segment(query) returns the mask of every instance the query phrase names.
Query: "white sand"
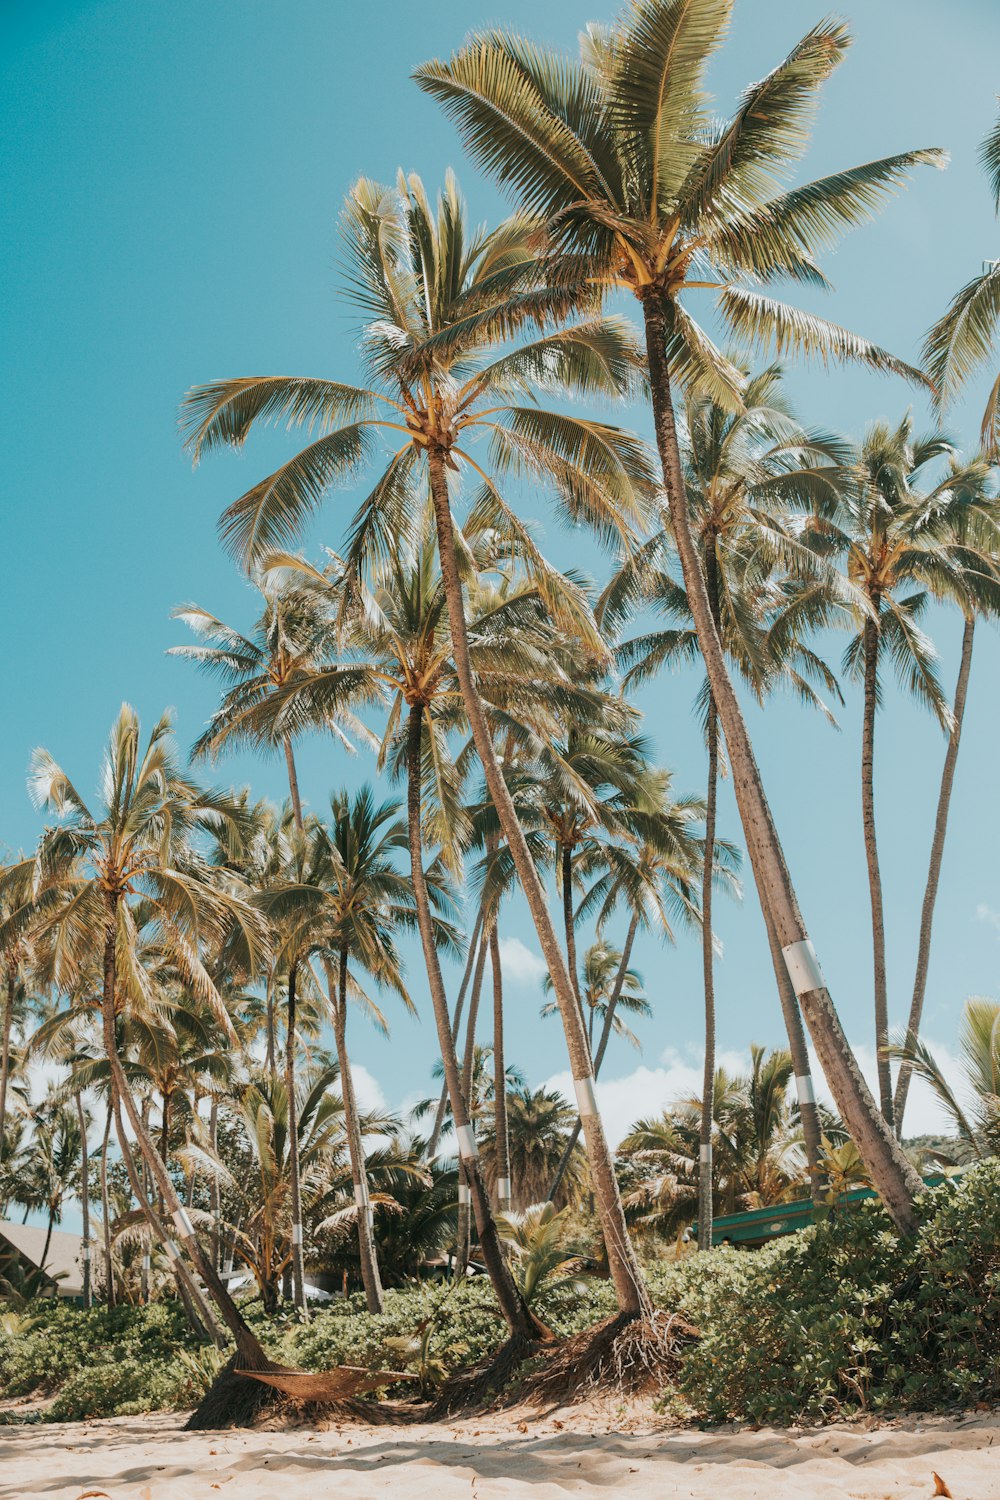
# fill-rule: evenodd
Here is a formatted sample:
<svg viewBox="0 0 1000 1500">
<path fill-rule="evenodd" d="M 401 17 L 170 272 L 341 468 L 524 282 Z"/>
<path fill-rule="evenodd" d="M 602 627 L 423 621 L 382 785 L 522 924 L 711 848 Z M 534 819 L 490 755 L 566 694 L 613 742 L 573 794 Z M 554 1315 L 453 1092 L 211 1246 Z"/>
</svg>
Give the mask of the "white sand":
<svg viewBox="0 0 1000 1500">
<path fill-rule="evenodd" d="M 976 1414 L 957 1419 L 915 1418 L 885 1426 L 857 1423 L 808 1430 L 747 1429 L 706 1432 L 668 1427 L 644 1411 L 626 1413 L 577 1408 L 542 1415 L 521 1411 L 498 1417 L 419 1427 L 363 1427 L 185 1434 L 176 1415 L 0 1430 L 0 1496 L 72 1500 L 93 1492 L 120 1500 L 213 1500 L 217 1496 L 311 1500 L 325 1495 L 350 1500 L 562 1500 L 569 1495 L 656 1500 L 678 1497 L 712 1500 L 907 1500 L 933 1496 L 933 1471 L 941 1474 L 955 1500 L 1000 1500 L 1000 1413 Z"/>
</svg>

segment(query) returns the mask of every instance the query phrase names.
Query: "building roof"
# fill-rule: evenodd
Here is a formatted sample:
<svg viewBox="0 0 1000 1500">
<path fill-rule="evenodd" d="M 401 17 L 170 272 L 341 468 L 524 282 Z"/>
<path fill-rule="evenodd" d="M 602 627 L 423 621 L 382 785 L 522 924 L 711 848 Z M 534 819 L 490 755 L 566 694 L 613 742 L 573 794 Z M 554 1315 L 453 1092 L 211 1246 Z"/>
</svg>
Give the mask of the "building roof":
<svg viewBox="0 0 1000 1500">
<path fill-rule="evenodd" d="M 54 1278 L 62 1276 L 55 1284 L 59 1296 L 72 1297 L 81 1295 L 83 1290 L 82 1251 L 82 1236 L 54 1229 L 44 1269 Z M 46 1227 L 0 1221 L 0 1250 L 5 1243 L 14 1248 L 24 1260 L 34 1267 L 40 1267 L 46 1236 Z"/>
</svg>

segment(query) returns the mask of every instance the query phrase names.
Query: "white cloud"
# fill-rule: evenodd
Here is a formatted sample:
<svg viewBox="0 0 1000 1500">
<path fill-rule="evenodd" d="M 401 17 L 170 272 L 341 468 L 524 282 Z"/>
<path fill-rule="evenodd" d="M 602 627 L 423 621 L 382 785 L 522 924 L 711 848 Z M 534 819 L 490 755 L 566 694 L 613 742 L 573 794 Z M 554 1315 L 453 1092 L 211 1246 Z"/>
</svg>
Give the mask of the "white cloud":
<svg viewBox="0 0 1000 1500">
<path fill-rule="evenodd" d="M 539 952 L 528 948 L 518 937 L 502 937 L 499 944 L 504 975 L 509 977 L 517 983 L 535 986 L 540 986 L 548 972 L 546 963 Z"/>
<path fill-rule="evenodd" d="M 362 1112 L 372 1112 L 386 1109 L 385 1095 L 380 1084 L 373 1074 L 363 1064 L 351 1063 L 351 1070 L 358 1107 Z"/>
<path fill-rule="evenodd" d="M 978 903 L 976 910 L 976 915 L 979 920 L 991 926 L 1000 933 L 1000 913 L 985 903 Z"/>
</svg>

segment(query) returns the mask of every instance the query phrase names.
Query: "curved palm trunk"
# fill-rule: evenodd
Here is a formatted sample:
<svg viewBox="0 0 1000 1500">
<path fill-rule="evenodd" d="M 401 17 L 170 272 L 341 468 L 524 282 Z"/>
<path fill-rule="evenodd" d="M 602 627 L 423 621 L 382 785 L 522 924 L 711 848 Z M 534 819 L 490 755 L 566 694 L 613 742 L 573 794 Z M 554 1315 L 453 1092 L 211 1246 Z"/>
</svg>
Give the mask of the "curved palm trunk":
<svg viewBox="0 0 1000 1500">
<path fill-rule="evenodd" d="M 81 1199 L 82 1221 L 83 1301 L 84 1308 L 90 1308 L 92 1304 L 91 1272 L 89 1159 L 86 1116 L 81 1092 L 77 1089 L 74 1094 L 81 1140 Z"/>
<path fill-rule="evenodd" d="M 497 926 L 494 922 L 490 935 L 490 947 L 493 981 L 493 1014 L 494 1118 L 496 1150 L 496 1188 L 498 1208 L 500 1212 L 509 1212 L 511 1199 L 510 1164 L 506 1088 L 502 967 Z"/>
<path fill-rule="evenodd" d="M 17 979 L 16 968 L 12 965 L 7 969 L 2 1030 L 2 1043 L 0 1043 L 0 1157 L 2 1157 L 5 1128 L 7 1094 L 10 1069 L 11 1040 Z"/>
<path fill-rule="evenodd" d="M 383 1312 L 383 1292 L 373 1233 L 373 1221 L 362 1139 L 351 1068 L 346 1045 L 347 986 L 348 978 L 348 952 L 341 951 L 339 964 L 339 993 L 334 1010 L 334 1029 L 340 1069 L 341 1087 L 357 1217 L 360 1261 L 368 1311 L 374 1313 Z"/>
<path fill-rule="evenodd" d="M 560 852 L 560 881 L 562 889 L 562 899 L 567 968 L 584 1030 L 587 1037 L 588 1053 L 591 1052 L 590 1036 L 587 1032 L 582 999 L 580 990 L 573 905 L 573 852 L 570 845 L 562 844 Z"/>
<path fill-rule="evenodd" d="M 107 1160 L 113 1114 L 113 1108 L 109 1099 L 105 1128 L 102 1143 L 100 1166 L 100 1182 L 103 1250 L 104 1258 L 107 1306 L 114 1307 L 116 1302 L 114 1277 L 113 1250 L 110 1220 L 110 1205 L 108 1189 Z"/>
<path fill-rule="evenodd" d="M 916 971 L 905 1045 L 912 1050 L 918 1038 L 929 968 L 932 929 L 953 785 L 959 750 L 972 660 L 975 617 L 969 614 L 965 619 L 960 665 L 954 702 L 953 722 L 943 767 L 926 885 L 922 908 Z M 897 1077 L 894 1104 L 895 1127 L 900 1138 L 913 1066 L 904 1059 Z"/>
<path fill-rule="evenodd" d="M 712 907 L 718 776 L 718 719 L 713 701 L 710 695 L 708 715 L 708 776 L 702 886 L 702 952 L 705 1018 L 705 1049 L 699 1142 L 698 1250 L 710 1250 L 712 1246 L 713 1218 L 713 1170 L 712 1147 L 714 1111 L 716 1033 Z"/>
<path fill-rule="evenodd" d="M 102 1014 L 104 1047 L 109 1062 L 112 1102 L 116 1110 L 123 1103 L 140 1150 L 195 1268 L 233 1336 L 243 1368 L 265 1370 L 272 1366 L 261 1344 L 246 1323 L 218 1275 L 204 1255 L 188 1215 L 180 1203 L 170 1178 L 144 1125 L 122 1068 L 115 1037 L 116 951 L 117 908 L 113 901 L 109 905 L 108 925 L 104 943 Z M 165 1246 L 172 1263 L 180 1259 L 173 1242 L 165 1236 Z"/>
<path fill-rule="evenodd" d="M 293 962 L 289 967 L 285 1070 L 290 1189 L 293 1299 L 302 1316 L 308 1317 L 305 1289 L 304 1255 L 295 1070 L 297 964 Z"/>
<path fill-rule="evenodd" d="M 456 1001 L 451 1030 L 454 1043 L 457 1043 L 467 989 L 477 960 L 483 928 L 483 913 L 480 907 L 470 940 L 465 969 Z M 448 1090 L 446 1082 L 442 1088 L 427 1149 L 428 1158 L 433 1159 L 436 1155 L 443 1127 L 448 1101 Z"/>
<path fill-rule="evenodd" d="M 871 907 L 877 1076 L 883 1117 L 891 1128 L 893 1124 L 893 1108 L 891 1066 L 886 1050 L 889 1042 L 883 895 L 877 842 L 874 802 L 874 750 L 879 642 L 878 618 L 864 622 L 864 699 L 861 770 L 863 825 Z"/>
<path fill-rule="evenodd" d="M 40 1261 L 40 1267 L 44 1270 L 47 1264 L 48 1256 L 51 1244 L 51 1240 L 54 1228 L 55 1216 L 55 1208 L 50 1203 L 47 1222 L 47 1230 Z"/>
<path fill-rule="evenodd" d="M 650 1304 L 626 1223 L 613 1162 L 596 1102 L 590 1051 L 573 983 L 566 967 L 541 884 L 511 796 L 503 777 L 472 671 L 462 585 L 458 571 L 444 453 L 437 448 L 428 452 L 430 484 L 436 524 L 439 559 L 453 642 L 455 663 L 468 720 L 490 793 L 521 884 L 552 981 L 563 1024 L 571 1068 L 581 1109 L 593 1187 L 597 1198 L 608 1261 L 621 1314 L 645 1314 Z"/>
<path fill-rule="evenodd" d="M 893 1220 L 903 1233 L 914 1233 L 917 1223 L 914 1200 L 922 1185 L 876 1106 L 859 1070 L 818 967 L 798 905 L 747 732 L 712 618 L 704 580 L 690 529 L 666 356 L 666 318 L 660 291 L 653 289 L 642 299 L 656 439 L 685 586 L 713 694 L 727 744 L 736 797 L 751 859 L 755 861 L 799 1004 L 840 1113 Z"/>
<path fill-rule="evenodd" d="M 290 794 L 295 825 L 299 833 L 304 832 L 304 822 L 296 767 L 291 738 L 287 733 L 282 740 L 286 764 Z"/>
<path fill-rule="evenodd" d="M 598 1077 L 611 1035 L 616 1011 L 621 995 L 640 918 L 633 913 L 627 933 L 620 962 L 608 1004 L 597 1049 L 594 1055 L 594 1078 Z M 553 1201 L 558 1192 L 580 1135 L 582 1123 L 579 1114 L 557 1166 L 554 1179 L 547 1195 L 548 1201 Z"/>
<path fill-rule="evenodd" d="M 432 916 L 422 861 L 421 775 L 422 706 L 416 702 L 410 706 L 407 729 L 407 807 L 411 870 L 418 923 L 445 1077 L 460 1154 L 467 1167 L 467 1177 L 483 1258 L 502 1314 L 511 1332 L 532 1340 L 544 1332 L 519 1293 L 504 1258 L 483 1180 L 459 1071 L 457 1052 L 449 1017 L 447 1001 L 434 935 Z"/>
<path fill-rule="evenodd" d="M 462 1072 L 462 1090 L 470 1112 L 470 1126 L 475 1131 L 474 1098 L 474 1071 L 476 1034 L 487 950 L 490 943 L 484 927 L 475 968 L 466 1030 Z M 460 1152 L 458 1172 L 458 1187 L 459 1201 L 456 1228 L 456 1275 L 462 1278 L 466 1273 L 471 1253 L 471 1229 L 472 1209 L 471 1186 Z"/>
</svg>

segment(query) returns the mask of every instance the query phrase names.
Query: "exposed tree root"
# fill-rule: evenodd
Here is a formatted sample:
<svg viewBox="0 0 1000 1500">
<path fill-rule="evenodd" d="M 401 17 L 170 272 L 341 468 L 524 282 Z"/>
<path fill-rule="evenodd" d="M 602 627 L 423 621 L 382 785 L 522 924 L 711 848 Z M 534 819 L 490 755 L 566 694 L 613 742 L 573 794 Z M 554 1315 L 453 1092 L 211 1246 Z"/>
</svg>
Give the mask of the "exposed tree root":
<svg viewBox="0 0 1000 1500">
<path fill-rule="evenodd" d="M 447 1417 L 458 1410 L 480 1406 L 503 1394 L 511 1383 L 523 1362 L 537 1355 L 545 1345 L 519 1334 L 511 1334 L 496 1352 L 473 1365 L 454 1372 L 442 1386 L 431 1406 L 428 1416 L 431 1420 Z"/>
<path fill-rule="evenodd" d="M 237 1367 L 245 1365 L 245 1359 L 235 1352 L 220 1371 L 204 1396 L 185 1424 L 184 1430 L 189 1431 L 254 1426 L 265 1412 L 287 1399 L 277 1390 L 245 1375 L 237 1373 Z"/>
<path fill-rule="evenodd" d="M 678 1316 L 653 1309 L 643 1316 L 619 1313 L 571 1337 L 550 1350 L 539 1350 L 543 1359 L 516 1390 L 516 1400 L 536 1405 L 563 1404 L 598 1394 L 613 1392 L 632 1397 L 660 1390 L 677 1375 L 683 1344 L 697 1337 L 697 1329 Z"/>
</svg>

